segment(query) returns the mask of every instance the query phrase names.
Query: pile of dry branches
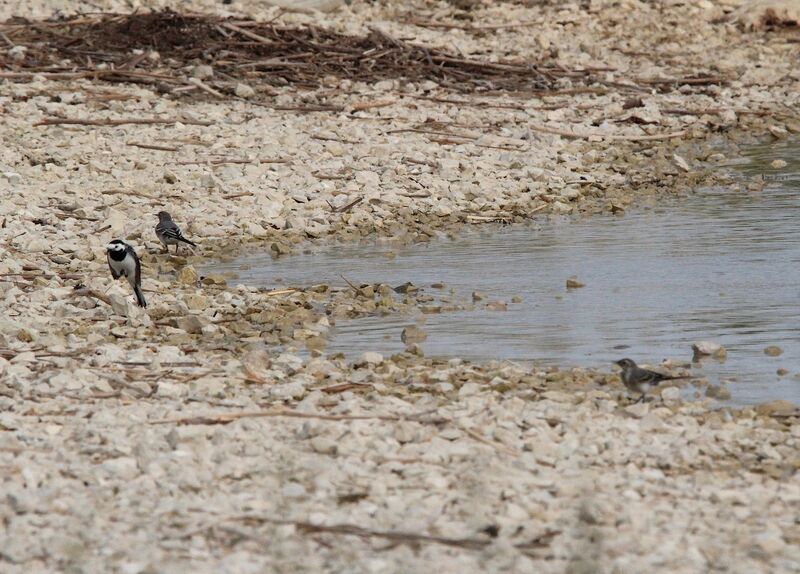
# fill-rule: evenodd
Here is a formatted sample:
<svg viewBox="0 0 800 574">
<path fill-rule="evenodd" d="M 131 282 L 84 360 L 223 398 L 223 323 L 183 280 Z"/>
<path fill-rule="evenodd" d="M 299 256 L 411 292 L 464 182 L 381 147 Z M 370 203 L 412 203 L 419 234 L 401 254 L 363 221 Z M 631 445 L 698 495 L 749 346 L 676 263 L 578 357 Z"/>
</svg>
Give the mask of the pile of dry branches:
<svg viewBox="0 0 800 574">
<path fill-rule="evenodd" d="M 490 61 L 464 57 L 396 38 L 376 29 L 363 36 L 350 36 L 316 27 L 279 27 L 272 24 L 199 15 L 186 15 L 167 10 L 153 13 L 124 15 L 108 14 L 75 17 L 56 21 L 37 21 L 11 20 L 0 25 L 0 77 L 24 79 L 40 73 L 52 79 L 93 78 L 107 81 L 158 84 L 167 91 L 186 85 L 188 71 L 192 65 L 207 64 L 213 67 L 214 75 L 206 84 L 230 92 L 232 82 L 244 82 L 253 85 L 294 85 L 311 88 L 319 86 L 326 76 L 367 82 L 400 78 L 412 81 L 430 80 L 460 91 L 497 90 L 552 90 L 558 78 L 567 77 L 580 81 L 591 81 L 590 71 L 572 71 L 539 62 Z"/>
</svg>

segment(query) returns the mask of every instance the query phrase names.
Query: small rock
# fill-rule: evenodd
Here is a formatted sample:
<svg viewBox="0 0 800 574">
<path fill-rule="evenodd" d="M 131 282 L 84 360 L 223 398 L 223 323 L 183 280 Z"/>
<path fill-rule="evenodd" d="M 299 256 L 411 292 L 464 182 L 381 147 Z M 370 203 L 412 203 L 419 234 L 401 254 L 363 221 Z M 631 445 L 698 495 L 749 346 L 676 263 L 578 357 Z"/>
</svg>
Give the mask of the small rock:
<svg viewBox="0 0 800 574">
<path fill-rule="evenodd" d="M 209 275 L 203 277 L 201 282 L 205 285 L 216 285 L 221 287 L 225 287 L 227 285 L 227 281 L 225 279 L 222 275 Z"/>
<path fill-rule="evenodd" d="M 627 406 L 624 410 L 629 414 L 636 418 L 641 418 L 648 414 L 650 409 L 650 405 L 644 401 L 639 403 Z"/>
<path fill-rule="evenodd" d="M 181 329 L 191 334 L 201 334 L 203 328 L 208 322 L 207 320 L 196 315 L 190 315 L 176 319 L 176 324 L 177 328 Z"/>
<path fill-rule="evenodd" d="M 279 256 L 291 253 L 291 249 L 287 246 L 281 243 L 277 242 L 273 242 L 270 246 L 270 250 L 275 254 Z"/>
<path fill-rule="evenodd" d="M 485 307 L 487 311 L 507 311 L 507 304 L 501 301 L 489 302 Z"/>
<path fill-rule="evenodd" d="M 423 330 L 415 326 L 410 326 L 405 328 L 404 328 L 401 334 L 401 341 L 406 344 L 413 343 L 424 342 L 427 338 L 427 333 Z"/>
<path fill-rule="evenodd" d="M 459 390 L 459 398 L 475 395 L 479 393 L 481 388 L 481 384 L 474 382 L 467 382 L 462 385 Z"/>
<path fill-rule="evenodd" d="M 407 443 L 414 442 L 416 435 L 416 428 L 414 424 L 406 421 L 400 421 L 394 429 L 394 438 L 400 443 Z"/>
<path fill-rule="evenodd" d="M 778 169 L 783 168 L 787 166 L 787 162 L 784 160 L 780 159 L 776 159 L 772 161 L 770 165 L 774 168 Z"/>
<path fill-rule="evenodd" d="M 800 410 L 792 402 L 785 400 L 780 399 L 776 400 L 770 401 L 761 404 L 755 407 L 756 413 L 767 416 L 774 415 L 791 415 L 800 412 Z"/>
<path fill-rule="evenodd" d="M 116 236 L 121 235 L 128 220 L 127 216 L 120 211 L 109 207 L 106 218 L 104 223 L 104 227 L 108 227 L 112 235 Z"/>
<path fill-rule="evenodd" d="M 336 441 L 326 436 L 316 436 L 310 440 L 311 447 L 315 452 L 320 454 L 335 455 L 338 451 L 338 447 Z"/>
<path fill-rule="evenodd" d="M 105 461 L 100 466 L 110 474 L 125 480 L 132 480 L 139 474 L 138 465 L 136 459 L 122 456 Z"/>
<path fill-rule="evenodd" d="M 207 297 L 203 295 L 197 294 L 188 294 L 183 297 L 184 304 L 186 304 L 187 308 L 193 311 L 201 311 L 205 309 L 209 306 L 209 302 Z"/>
<path fill-rule="evenodd" d="M 22 181 L 21 175 L 15 172 L 3 172 L 3 175 L 11 184 L 16 185 L 20 184 Z"/>
<path fill-rule="evenodd" d="M 778 370 L 777 368 L 776 374 L 779 376 L 784 376 L 788 374 L 789 374 L 789 370 L 785 368 L 779 368 Z"/>
<path fill-rule="evenodd" d="M 720 386 L 714 385 L 707 385 L 705 392 L 705 396 L 716 399 L 721 400 L 727 400 L 731 398 L 731 394 L 729 390 L 725 387 L 721 385 Z"/>
<path fill-rule="evenodd" d="M 440 437 L 446 440 L 456 440 L 462 437 L 462 432 L 457 428 L 453 427 L 449 427 L 441 431 L 439 434 Z"/>
<path fill-rule="evenodd" d="M 313 354 L 321 354 L 324 349 L 325 349 L 327 342 L 324 338 L 318 335 L 313 335 L 315 336 L 308 337 L 304 342 L 306 349 Z"/>
<path fill-rule="evenodd" d="M 483 300 L 486 298 L 486 294 L 482 292 L 478 291 L 474 291 L 472 294 L 472 300 L 475 302 Z"/>
<path fill-rule="evenodd" d="M 700 341 L 693 344 L 692 348 L 694 355 L 694 361 L 698 360 L 701 356 L 712 356 L 721 360 L 727 357 L 727 352 L 725 348 L 719 344 L 708 341 Z"/>
<path fill-rule="evenodd" d="M 111 303 L 112 310 L 114 314 L 123 316 L 127 317 L 129 313 L 128 306 L 128 302 L 127 297 L 123 296 L 119 294 L 112 294 L 108 296 Z"/>
<path fill-rule="evenodd" d="M 554 213 L 561 214 L 570 214 L 573 210 L 573 206 L 567 204 L 560 201 L 556 201 L 551 204 L 551 208 Z"/>
<path fill-rule="evenodd" d="M 775 357 L 779 356 L 783 354 L 783 349 L 778 346 L 773 345 L 765 348 L 763 353 L 771 357 Z"/>
<path fill-rule="evenodd" d="M 8 54 L 13 60 L 17 61 L 21 61 L 25 59 L 25 56 L 28 49 L 26 46 L 16 45 L 7 51 Z"/>
<path fill-rule="evenodd" d="M 581 288 L 585 286 L 585 284 L 580 282 L 575 275 L 566 280 L 566 288 L 569 289 Z"/>
<path fill-rule="evenodd" d="M 663 400 L 668 401 L 672 401 L 680 399 L 680 389 L 676 387 L 665 387 L 661 392 L 661 396 Z"/>
<path fill-rule="evenodd" d="M 362 354 L 359 362 L 362 364 L 376 365 L 382 363 L 384 359 L 380 353 L 374 352 L 366 352 Z"/>
<path fill-rule="evenodd" d="M 177 275 L 177 281 L 182 284 L 187 285 L 195 285 L 198 279 L 198 274 L 194 267 L 190 265 L 186 265 L 180 270 Z"/>
<path fill-rule="evenodd" d="M 242 98 L 252 98 L 256 93 L 254 89 L 248 85 L 243 83 L 237 83 L 235 90 L 235 95 Z"/>
<path fill-rule="evenodd" d="M 673 154 L 673 158 L 677 166 L 686 172 L 690 172 L 690 167 L 687 161 L 681 156 L 677 154 Z"/>
<path fill-rule="evenodd" d="M 786 544 L 778 531 L 769 531 L 758 535 L 755 538 L 755 543 L 757 551 L 764 557 L 773 557 L 780 554 Z"/>
<path fill-rule="evenodd" d="M 282 495 L 287 498 L 298 498 L 302 497 L 306 495 L 306 491 L 305 487 L 301 484 L 294 482 L 289 482 L 283 487 L 282 491 Z"/>
<path fill-rule="evenodd" d="M 199 79 L 205 79 L 213 77 L 214 73 L 213 68 L 209 65 L 197 65 L 192 68 L 191 73 L 191 77 Z"/>
<path fill-rule="evenodd" d="M 18 330 L 16 334 L 17 339 L 23 342 L 29 343 L 33 341 L 34 338 L 32 332 L 27 329 L 22 328 Z"/>
<path fill-rule="evenodd" d="M 270 390 L 270 395 L 277 399 L 301 399 L 306 393 L 306 387 L 299 381 L 296 381 L 288 383 L 273 386 Z"/>
</svg>

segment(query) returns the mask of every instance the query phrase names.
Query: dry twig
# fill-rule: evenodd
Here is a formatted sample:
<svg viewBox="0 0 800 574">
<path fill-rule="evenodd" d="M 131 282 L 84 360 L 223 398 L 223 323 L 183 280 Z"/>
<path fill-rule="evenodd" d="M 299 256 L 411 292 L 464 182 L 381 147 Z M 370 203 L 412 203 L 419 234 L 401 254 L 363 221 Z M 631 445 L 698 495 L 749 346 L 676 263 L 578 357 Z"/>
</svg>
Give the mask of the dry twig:
<svg viewBox="0 0 800 574">
<path fill-rule="evenodd" d="M 429 411 L 402 416 L 377 414 L 371 415 L 333 415 L 321 413 L 311 413 L 295 411 L 287 409 L 272 409 L 274 410 L 250 411 L 231 413 L 222 413 L 189 417 L 150 420 L 148 424 L 168 424 L 189 425 L 200 424 L 204 425 L 227 424 L 243 418 L 259 418 L 282 417 L 315 419 L 333 421 L 360 420 L 404 421 L 427 422 L 433 424 L 441 424 L 450 421 L 443 417 L 426 418 L 431 414 Z"/>
</svg>

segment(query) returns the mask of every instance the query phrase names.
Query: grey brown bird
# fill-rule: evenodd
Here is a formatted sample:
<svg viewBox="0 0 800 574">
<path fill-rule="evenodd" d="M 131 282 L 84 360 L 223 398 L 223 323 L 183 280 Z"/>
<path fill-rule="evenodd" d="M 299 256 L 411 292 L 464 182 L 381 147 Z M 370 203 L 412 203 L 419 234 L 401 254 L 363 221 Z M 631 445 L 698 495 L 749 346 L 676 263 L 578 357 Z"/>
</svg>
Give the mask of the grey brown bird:
<svg viewBox="0 0 800 574">
<path fill-rule="evenodd" d="M 135 251 L 132 246 L 121 240 L 115 239 L 110 242 L 106 247 L 108 265 L 113 278 L 117 279 L 122 276 L 126 277 L 133 290 L 136 297 L 137 303 L 140 307 L 146 307 L 147 303 L 141 288 L 141 266 L 140 261 Z"/>
<path fill-rule="evenodd" d="M 625 358 L 615 362 L 622 368 L 620 376 L 623 383 L 628 390 L 642 394 L 636 402 L 643 401 L 648 390 L 663 381 L 690 378 L 687 376 L 674 376 L 668 375 L 640 367 L 631 359 Z"/>
<path fill-rule="evenodd" d="M 194 247 L 195 243 L 183 237 L 181 230 L 174 222 L 168 212 L 164 211 L 160 211 L 157 215 L 159 219 L 158 223 L 155 227 L 155 232 L 157 237 L 164 246 L 166 253 L 169 245 L 176 245 L 175 253 L 177 254 L 180 243 L 185 243 Z"/>
</svg>

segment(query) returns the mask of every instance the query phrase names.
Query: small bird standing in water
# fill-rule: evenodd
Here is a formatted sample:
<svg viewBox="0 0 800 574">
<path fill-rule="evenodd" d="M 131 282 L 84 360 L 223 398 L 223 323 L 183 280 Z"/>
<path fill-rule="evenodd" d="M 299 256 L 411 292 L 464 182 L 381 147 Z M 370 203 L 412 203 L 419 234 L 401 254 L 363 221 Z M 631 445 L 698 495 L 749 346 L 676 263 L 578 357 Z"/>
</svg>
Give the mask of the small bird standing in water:
<svg viewBox="0 0 800 574">
<path fill-rule="evenodd" d="M 108 264 L 113 278 L 117 279 L 121 276 L 125 276 L 133 289 L 138 305 L 143 308 L 147 306 L 147 303 L 141 288 L 141 266 L 140 261 L 133 247 L 122 240 L 114 239 L 106 246 Z"/>
<path fill-rule="evenodd" d="M 159 223 L 155 227 L 155 233 L 159 240 L 164 244 L 165 252 L 169 252 L 168 245 L 175 245 L 176 249 L 175 253 L 178 254 L 178 245 L 182 242 L 194 247 L 196 244 L 183 237 L 181 230 L 174 222 L 168 212 L 164 211 L 160 211 L 157 215 L 159 219 Z"/>
<path fill-rule="evenodd" d="M 625 387 L 631 391 L 641 393 L 640 397 L 634 404 L 638 403 L 644 399 L 648 390 L 663 381 L 690 378 L 687 376 L 672 376 L 639 367 L 632 359 L 625 358 L 615 362 L 622 368 L 620 376 Z"/>
</svg>

